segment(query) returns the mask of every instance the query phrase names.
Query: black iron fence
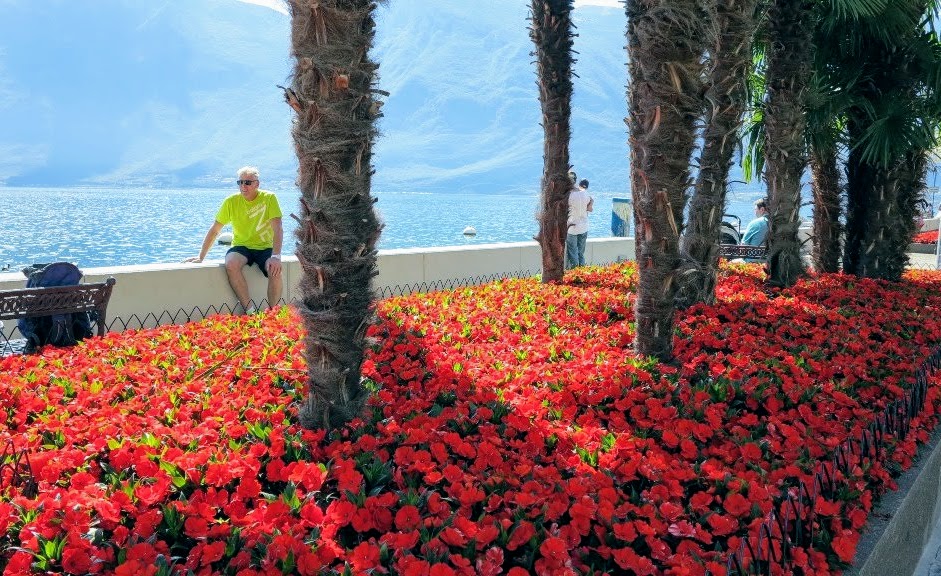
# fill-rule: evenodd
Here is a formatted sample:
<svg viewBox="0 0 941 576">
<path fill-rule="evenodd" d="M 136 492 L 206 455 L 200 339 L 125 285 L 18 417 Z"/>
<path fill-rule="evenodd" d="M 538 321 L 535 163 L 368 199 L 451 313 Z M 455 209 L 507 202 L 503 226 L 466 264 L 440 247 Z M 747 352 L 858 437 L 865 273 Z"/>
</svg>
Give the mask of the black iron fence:
<svg viewBox="0 0 941 576">
<path fill-rule="evenodd" d="M 792 550 L 796 548 L 810 549 L 814 547 L 818 517 L 816 507 L 819 498 L 833 500 L 839 492 L 849 487 L 846 480 L 856 466 L 862 467 L 866 461 L 881 458 L 887 438 L 905 439 L 910 431 L 912 420 L 923 410 L 930 378 L 941 366 L 941 347 L 917 368 L 914 385 L 906 389 L 902 398 L 889 404 L 856 438 L 852 437 L 837 446 L 829 458 L 816 463 L 812 486 L 808 486 L 802 481 L 786 490 L 754 535 L 744 537 L 737 548 L 727 552 L 726 572 L 730 576 L 770 576 L 774 574 L 791 574 L 794 569 Z M 808 561 L 813 562 L 813 558 L 808 555 Z"/>
<path fill-rule="evenodd" d="M 181 324 L 202 319 L 213 314 L 240 314 L 245 311 L 240 304 L 221 303 L 212 305 L 151 312 L 144 314 L 132 314 L 126 317 L 109 315 L 106 328 L 111 332 L 120 332 L 131 329 L 151 328 L 166 325 Z M 462 278 L 437 280 L 378 287 L 374 291 L 377 298 L 381 299 L 421 292 L 430 292 L 479 285 L 510 278 L 522 278 L 535 276 L 540 271 L 526 270 L 520 270 L 512 272 L 487 274 Z M 22 353 L 26 344 L 15 321 L 7 321 L 7 324 L 0 323 L 0 356 Z M 259 301 L 252 300 L 249 306 L 259 309 L 267 308 L 269 303 L 267 299 Z M 277 303 L 281 305 L 288 303 L 282 299 Z M 97 323 L 93 321 L 93 329 L 97 329 Z"/>
<path fill-rule="evenodd" d="M 0 453 L 0 495 L 4 494 L 8 488 L 18 490 L 25 498 L 33 498 L 38 495 L 38 483 L 33 474 L 29 461 L 29 454 L 27 449 L 17 450 L 11 439 L 4 444 L 3 449 Z"/>
</svg>

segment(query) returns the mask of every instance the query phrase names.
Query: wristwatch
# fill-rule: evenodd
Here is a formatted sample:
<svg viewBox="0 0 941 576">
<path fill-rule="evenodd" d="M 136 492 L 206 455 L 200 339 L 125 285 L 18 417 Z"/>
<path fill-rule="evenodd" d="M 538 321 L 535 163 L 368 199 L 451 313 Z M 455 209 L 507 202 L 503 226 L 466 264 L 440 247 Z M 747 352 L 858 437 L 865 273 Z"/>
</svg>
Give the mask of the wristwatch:
<svg viewBox="0 0 941 576">
<path fill-rule="evenodd" d="M 270 258 L 274 258 L 279 260 L 281 259 L 281 255 L 279 254 L 272 254 L 270 257 Z"/>
</svg>

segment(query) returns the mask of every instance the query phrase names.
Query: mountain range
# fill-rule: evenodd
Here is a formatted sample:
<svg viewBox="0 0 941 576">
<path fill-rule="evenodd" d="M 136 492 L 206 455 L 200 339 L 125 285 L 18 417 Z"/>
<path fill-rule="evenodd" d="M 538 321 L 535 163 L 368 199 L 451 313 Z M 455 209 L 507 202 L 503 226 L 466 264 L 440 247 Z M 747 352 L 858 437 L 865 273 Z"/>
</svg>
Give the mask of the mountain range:
<svg viewBox="0 0 941 576">
<path fill-rule="evenodd" d="M 0 186 L 214 187 L 233 183 L 236 168 L 249 163 L 260 166 L 265 187 L 292 186 L 297 167 L 290 135 L 291 113 L 276 85 L 290 82 L 289 15 L 270 0 L 0 0 L 5 29 L 0 43 Z M 501 0 L 394 0 L 377 8 L 377 34 L 373 56 L 380 64 L 379 88 L 388 91 L 375 152 L 374 190 L 396 192 L 536 192 L 542 172 L 542 133 L 527 1 Z M 624 9 L 612 0 L 578 1 L 574 16 L 577 28 L 571 152 L 574 168 L 598 190 L 628 191 L 625 25 Z"/>
</svg>

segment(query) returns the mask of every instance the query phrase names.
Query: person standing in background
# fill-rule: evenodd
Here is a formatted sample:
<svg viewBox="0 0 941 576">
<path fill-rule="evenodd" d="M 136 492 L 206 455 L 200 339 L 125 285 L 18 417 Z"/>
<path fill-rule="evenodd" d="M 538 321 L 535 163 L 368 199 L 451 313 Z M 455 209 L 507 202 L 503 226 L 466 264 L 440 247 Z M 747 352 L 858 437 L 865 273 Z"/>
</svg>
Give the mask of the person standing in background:
<svg viewBox="0 0 941 576">
<path fill-rule="evenodd" d="M 576 267 L 585 265 L 585 251 L 589 226 L 588 221 L 588 213 L 593 212 L 593 200 L 587 191 L 589 184 L 588 179 L 582 179 L 570 193 L 568 203 L 568 226 L 566 240 L 566 269 L 570 270 Z"/>
</svg>

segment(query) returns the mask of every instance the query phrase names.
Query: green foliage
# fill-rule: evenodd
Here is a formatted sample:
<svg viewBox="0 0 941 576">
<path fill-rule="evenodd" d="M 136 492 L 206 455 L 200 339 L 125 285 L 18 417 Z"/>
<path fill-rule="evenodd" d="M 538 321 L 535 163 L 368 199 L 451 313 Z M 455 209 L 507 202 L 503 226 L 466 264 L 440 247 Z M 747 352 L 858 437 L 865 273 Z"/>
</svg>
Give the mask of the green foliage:
<svg viewBox="0 0 941 576">
<path fill-rule="evenodd" d="M 888 0 L 831 0 L 832 10 L 840 19 L 857 19 L 866 17 L 870 18 L 876 16 L 886 9 L 888 5 Z"/>
</svg>

